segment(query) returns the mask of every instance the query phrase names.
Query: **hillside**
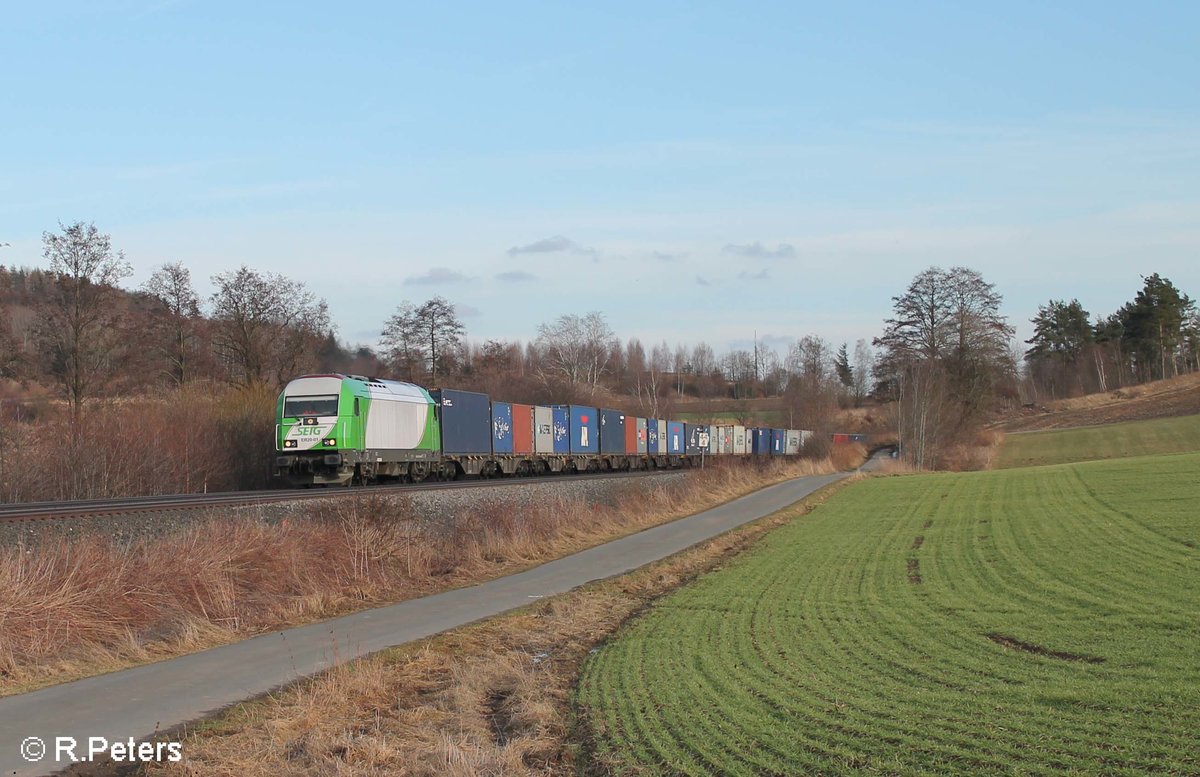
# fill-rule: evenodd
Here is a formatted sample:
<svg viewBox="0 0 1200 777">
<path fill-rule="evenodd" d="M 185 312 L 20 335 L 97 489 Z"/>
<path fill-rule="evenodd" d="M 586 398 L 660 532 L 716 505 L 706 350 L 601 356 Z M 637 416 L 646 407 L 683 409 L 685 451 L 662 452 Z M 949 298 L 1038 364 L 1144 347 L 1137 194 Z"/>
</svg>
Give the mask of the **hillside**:
<svg viewBox="0 0 1200 777">
<path fill-rule="evenodd" d="M 1163 418 L 1085 427 L 1010 434 L 1006 436 L 996 464 L 997 468 L 1023 467 L 1115 458 L 1200 451 L 1200 414 L 1176 418 Z"/>
<path fill-rule="evenodd" d="M 1200 372 L 1117 390 L 1070 399 L 1054 401 L 1021 410 L 996 424 L 998 428 L 1010 433 L 1015 432 L 1102 425 L 1115 423 L 1200 414 Z"/>
</svg>

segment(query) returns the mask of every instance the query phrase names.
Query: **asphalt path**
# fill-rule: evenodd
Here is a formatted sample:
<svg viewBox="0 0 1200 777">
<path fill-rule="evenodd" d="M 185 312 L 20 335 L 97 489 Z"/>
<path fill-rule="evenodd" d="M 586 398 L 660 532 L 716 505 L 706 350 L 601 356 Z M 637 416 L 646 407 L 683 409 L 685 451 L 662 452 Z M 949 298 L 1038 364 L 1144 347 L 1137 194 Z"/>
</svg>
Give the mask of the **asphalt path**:
<svg viewBox="0 0 1200 777">
<path fill-rule="evenodd" d="M 76 740 L 75 757 L 85 758 L 92 737 L 102 737 L 108 743 L 152 740 L 162 733 L 349 660 L 468 624 L 586 584 L 636 569 L 790 505 L 842 477 L 845 473 L 796 479 L 771 486 L 715 508 L 634 534 L 503 578 L 309 625 L 272 633 L 193 654 L 0 699 L 0 775 L 35 775 L 55 773 L 72 765 L 68 753 L 55 751 L 61 736 Z M 23 754 L 37 755 L 39 746 L 28 738 L 36 737 L 46 745 L 46 755 L 31 764 Z"/>
</svg>

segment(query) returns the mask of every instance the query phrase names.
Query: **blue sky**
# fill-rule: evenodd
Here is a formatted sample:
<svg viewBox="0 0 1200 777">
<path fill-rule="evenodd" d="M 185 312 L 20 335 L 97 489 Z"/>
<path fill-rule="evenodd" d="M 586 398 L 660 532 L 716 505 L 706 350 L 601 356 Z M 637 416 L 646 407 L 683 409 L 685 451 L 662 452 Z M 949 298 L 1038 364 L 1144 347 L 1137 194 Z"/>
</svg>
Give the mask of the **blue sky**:
<svg viewBox="0 0 1200 777">
<path fill-rule="evenodd" d="M 671 3 L 331 4 L 96 0 L 76 3 L 13 4 L 4 11 L 0 125 L 0 235 L 2 264 L 42 264 L 40 234 L 61 222 L 94 221 L 129 257 L 137 286 L 162 262 L 182 260 L 206 294 L 212 274 L 244 264 L 293 276 L 327 299 L 343 340 L 372 343 L 398 302 L 440 294 L 460 305 L 471 337 L 531 338 L 538 323 L 565 313 L 602 309 L 621 337 L 744 346 L 754 331 L 778 343 L 813 332 L 836 342 L 874 336 L 910 278 L 930 264 L 972 266 L 997 285 L 1022 336 L 1039 302 L 1076 295 L 1093 313 L 1110 312 L 1134 294 L 1144 273 L 1159 272 L 1200 296 L 1200 3 Z"/>
</svg>

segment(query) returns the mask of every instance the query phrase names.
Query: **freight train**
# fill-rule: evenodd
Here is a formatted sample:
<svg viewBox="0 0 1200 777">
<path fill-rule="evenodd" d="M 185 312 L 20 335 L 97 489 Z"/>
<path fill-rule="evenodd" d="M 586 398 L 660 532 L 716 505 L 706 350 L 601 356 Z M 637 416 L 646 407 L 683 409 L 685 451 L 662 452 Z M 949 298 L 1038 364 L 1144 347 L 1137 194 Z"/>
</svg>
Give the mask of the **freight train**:
<svg viewBox="0 0 1200 777">
<path fill-rule="evenodd" d="M 448 389 L 427 390 L 414 384 L 353 375 L 323 374 L 301 376 L 289 382 L 278 399 L 275 474 L 293 486 L 366 484 L 382 480 L 418 482 L 428 479 L 454 479 L 464 476 L 536 475 L 563 472 L 635 470 L 691 466 L 705 456 L 764 455 L 797 455 L 811 432 L 803 430 L 701 425 L 669 420 L 636 417 L 616 410 L 576 405 L 537 406 L 491 400 L 486 394 Z"/>
</svg>

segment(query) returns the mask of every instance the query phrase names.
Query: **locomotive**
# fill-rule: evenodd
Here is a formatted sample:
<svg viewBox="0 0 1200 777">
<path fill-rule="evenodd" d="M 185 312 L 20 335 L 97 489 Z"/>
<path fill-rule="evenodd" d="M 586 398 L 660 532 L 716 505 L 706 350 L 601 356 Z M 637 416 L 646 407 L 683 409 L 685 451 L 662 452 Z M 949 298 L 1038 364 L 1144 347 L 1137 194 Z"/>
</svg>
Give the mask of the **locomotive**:
<svg viewBox="0 0 1200 777">
<path fill-rule="evenodd" d="M 638 417 L 615 410 L 577 405 L 542 406 L 496 401 L 484 394 L 450 389 L 426 389 L 415 384 L 362 376 L 333 373 L 298 376 L 287 384 L 279 396 L 277 407 L 275 475 L 292 486 L 365 484 L 385 480 L 419 482 L 429 479 L 455 479 L 470 475 L 487 477 L 568 472 L 636 470 L 692 466 L 706 456 L 767 455 L 797 455 L 810 432 L 802 430 L 705 425 Z"/>
</svg>

